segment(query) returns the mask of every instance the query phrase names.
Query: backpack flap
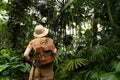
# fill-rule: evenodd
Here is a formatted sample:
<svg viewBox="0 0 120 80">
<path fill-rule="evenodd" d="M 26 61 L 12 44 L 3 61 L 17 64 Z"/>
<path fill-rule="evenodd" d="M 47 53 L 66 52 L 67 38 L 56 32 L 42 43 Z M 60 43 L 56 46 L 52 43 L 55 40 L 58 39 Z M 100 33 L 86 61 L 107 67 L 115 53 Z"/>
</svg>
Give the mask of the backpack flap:
<svg viewBox="0 0 120 80">
<path fill-rule="evenodd" d="M 38 66 L 42 66 L 48 64 L 55 61 L 55 57 L 54 57 L 52 52 L 53 48 L 53 43 L 51 41 L 47 41 L 47 42 L 42 44 L 38 44 L 34 45 L 33 49 L 35 50 L 35 54 L 40 54 L 40 56 L 39 60 L 35 60 L 38 61 L 39 61 L 39 63 L 40 65 Z M 37 63 L 38 65 L 38 62 Z"/>
</svg>

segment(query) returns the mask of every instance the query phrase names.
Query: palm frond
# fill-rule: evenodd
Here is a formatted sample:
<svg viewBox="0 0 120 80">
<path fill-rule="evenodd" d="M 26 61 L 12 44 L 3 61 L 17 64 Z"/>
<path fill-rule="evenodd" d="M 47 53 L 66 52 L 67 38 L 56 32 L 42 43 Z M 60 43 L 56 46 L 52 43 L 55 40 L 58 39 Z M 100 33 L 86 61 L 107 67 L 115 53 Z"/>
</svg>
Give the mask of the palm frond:
<svg viewBox="0 0 120 80">
<path fill-rule="evenodd" d="M 104 73 L 101 77 L 101 80 L 119 80 L 120 78 L 119 74 L 120 76 L 120 72 L 110 72 L 105 74 Z"/>
<path fill-rule="evenodd" d="M 90 55 L 89 59 L 91 62 L 97 61 L 98 62 L 104 61 L 103 62 L 113 57 L 117 54 L 116 50 L 105 46 L 97 46 L 93 47 L 90 51 L 91 53 L 91 57 Z"/>
<path fill-rule="evenodd" d="M 116 65 L 115 70 L 116 71 L 120 71 L 120 62 Z"/>
<path fill-rule="evenodd" d="M 88 61 L 86 59 L 80 58 L 76 58 L 78 59 L 73 59 L 66 61 L 64 68 L 64 70 L 71 71 L 79 68 L 88 64 Z"/>
<path fill-rule="evenodd" d="M 83 75 L 82 73 L 83 77 L 84 75 L 84 80 L 102 80 L 101 77 L 102 75 L 106 73 L 106 72 L 103 71 L 98 69 L 91 69 L 89 70 L 85 70 Z"/>
<path fill-rule="evenodd" d="M 77 57 L 81 57 L 87 54 L 85 51 L 86 50 L 80 50 L 76 55 Z"/>
</svg>

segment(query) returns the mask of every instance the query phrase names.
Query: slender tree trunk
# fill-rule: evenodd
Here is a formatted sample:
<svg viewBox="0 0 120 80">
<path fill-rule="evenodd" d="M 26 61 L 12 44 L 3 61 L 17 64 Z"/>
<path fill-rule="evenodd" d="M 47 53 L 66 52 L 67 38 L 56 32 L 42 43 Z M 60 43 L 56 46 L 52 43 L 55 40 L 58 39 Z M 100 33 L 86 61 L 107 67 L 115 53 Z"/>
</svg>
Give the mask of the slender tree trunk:
<svg viewBox="0 0 120 80">
<path fill-rule="evenodd" d="M 110 4 L 109 0 L 107 0 L 107 8 L 109 19 L 112 25 L 114 24 L 113 15 L 112 17 L 110 5 L 109 2 Z"/>
<path fill-rule="evenodd" d="M 112 33 L 115 34 L 116 34 L 116 31 L 117 27 L 116 29 L 115 25 L 112 13 L 111 11 L 110 2 L 111 1 L 107 0 L 107 8 L 109 20 L 111 24 L 112 29 Z"/>
<path fill-rule="evenodd" d="M 98 29 L 97 24 L 98 26 L 98 19 L 97 21 L 98 16 L 98 12 L 97 12 L 96 8 L 94 8 L 94 12 L 93 25 L 93 45 L 96 45 L 97 43 L 97 37 Z"/>
<path fill-rule="evenodd" d="M 64 39 L 63 38 L 64 41 L 62 42 L 66 42 L 67 41 L 66 36 L 66 16 L 63 15 L 64 13 L 63 11 L 62 15 L 62 20 L 61 18 L 62 22 L 61 20 L 62 24 L 62 35 Z M 66 47 L 66 44 L 63 45 Z"/>
</svg>

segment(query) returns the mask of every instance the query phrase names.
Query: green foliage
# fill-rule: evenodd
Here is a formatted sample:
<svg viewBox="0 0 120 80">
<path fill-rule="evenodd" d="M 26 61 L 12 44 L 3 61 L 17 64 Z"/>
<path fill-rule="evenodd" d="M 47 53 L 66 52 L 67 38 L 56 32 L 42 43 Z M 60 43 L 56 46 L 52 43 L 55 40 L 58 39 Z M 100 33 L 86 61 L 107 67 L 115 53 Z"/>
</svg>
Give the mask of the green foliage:
<svg viewBox="0 0 120 80">
<path fill-rule="evenodd" d="M 7 3 L 2 1 L 3 0 L 0 0 L 0 7 L 1 5 L 0 9 L 0 14 L 1 12 L 1 10 L 5 10 L 6 8 Z"/>
<path fill-rule="evenodd" d="M 112 73 L 107 73 L 103 75 L 102 75 L 101 79 L 104 80 L 119 80 L 120 78 L 119 74 L 120 76 L 120 72 L 110 72 Z"/>
<path fill-rule="evenodd" d="M 68 71 L 72 71 L 81 67 L 88 64 L 88 61 L 86 59 L 78 58 L 76 59 L 69 60 L 65 62 L 65 65 L 63 69 Z"/>
<path fill-rule="evenodd" d="M 30 66 L 28 64 L 24 64 L 23 61 L 23 57 L 21 56 L 16 56 L 15 51 L 14 51 L 7 49 L 2 49 L 0 52 L 0 61 L 1 59 L 0 64 L 1 64 L 0 67 L 0 72 L 1 78 L 7 76 L 10 78 L 20 77 L 23 78 L 28 75 L 25 74 L 28 73 L 29 69 L 30 71 Z M 24 77 L 23 75 L 24 73 Z"/>
<path fill-rule="evenodd" d="M 120 69 L 120 63 L 119 61 L 115 68 L 115 71 L 118 71 L 119 73 Z"/>
<path fill-rule="evenodd" d="M 76 51 L 75 53 L 71 48 L 74 48 L 72 47 L 68 47 L 70 46 L 66 47 L 70 49 L 63 50 L 65 49 L 59 49 L 56 55 L 55 68 L 55 79 L 58 80 L 62 80 L 60 79 L 64 80 L 68 79 L 72 80 L 81 78 L 77 76 L 79 75 L 75 72 L 74 74 L 74 71 L 78 70 L 83 67 L 88 65 L 88 60 L 83 58 L 80 58 L 85 55 L 85 52 L 81 50 L 81 52 L 80 50 L 78 55 Z"/>
<path fill-rule="evenodd" d="M 113 57 L 118 53 L 114 53 L 116 52 L 111 50 L 114 50 L 105 46 L 94 46 L 93 49 L 92 47 L 90 51 L 91 55 L 89 58 L 90 61 L 92 62 L 96 61 L 100 63 L 100 62 L 104 62 L 112 57 Z M 97 61 L 98 60 L 100 61 Z"/>
<path fill-rule="evenodd" d="M 120 0 L 107 0 L 109 1 L 101 0 L 8 0 L 8 3 L 4 2 L 0 0 L 0 16 L 5 16 L 1 19 L 0 17 L 0 50 L 1 48 L 0 57 L 0 74 L 2 77 L 0 76 L 0 79 L 6 80 L 10 78 L 11 77 L 22 77 L 18 75 L 25 74 L 26 74 L 27 77 L 30 67 L 28 64 L 24 64 L 23 61 L 23 56 L 21 55 L 24 51 L 26 46 L 33 36 L 33 29 L 36 24 L 42 24 L 49 29 L 50 32 L 49 37 L 52 37 L 58 50 L 56 57 L 56 60 L 54 64 L 55 80 L 119 80 L 120 65 L 119 60 L 120 62 L 120 29 L 119 25 L 120 25 L 119 19 L 120 15 L 119 16 L 120 4 Z M 93 24 L 94 24 L 96 20 L 96 34 L 94 34 L 93 28 L 94 28 Z M 95 37 L 92 35 L 95 35 L 97 44 L 93 45 L 94 41 L 93 38 Z M 44 17 L 45 19 L 46 17 L 46 21 L 42 21 Z M 6 10 L 6 11 L 5 15 L 2 11 L 3 11 Z M 5 17 L 8 16 L 8 21 Z M 21 74 L 16 74 L 19 72 Z"/>
</svg>

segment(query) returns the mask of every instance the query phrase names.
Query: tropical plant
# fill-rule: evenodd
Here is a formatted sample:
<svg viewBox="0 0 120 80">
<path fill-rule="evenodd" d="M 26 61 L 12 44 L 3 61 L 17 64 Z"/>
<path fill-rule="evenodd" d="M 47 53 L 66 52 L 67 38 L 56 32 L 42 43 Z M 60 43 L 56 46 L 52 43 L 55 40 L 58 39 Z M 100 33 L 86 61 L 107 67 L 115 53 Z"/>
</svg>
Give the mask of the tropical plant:
<svg viewBox="0 0 120 80">
<path fill-rule="evenodd" d="M 2 57 L 1 58 L 2 54 L 0 56 L 1 60 L 2 68 L 2 73 L 4 73 L 4 70 L 8 71 L 9 73 L 8 69 L 12 70 L 17 69 L 15 70 L 20 69 L 21 71 L 21 68 L 25 69 L 25 67 L 22 63 L 21 61 L 22 57 L 21 54 L 25 48 L 27 44 L 31 39 L 34 36 L 30 36 L 28 35 L 32 35 L 34 25 L 39 24 L 41 24 L 48 28 L 49 28 L 50 33 L 48 36 L 53 38 L 55 42 L 55 44 L 58 50 L 56 57 L 56 61 L 54 64 L 55 79 L 58 80 L 107 80 L 116 80 L 120 79 L 118 75 L 119 75 L 119 70 L 120 62 L 119 64 L 120 56 L 120 33 L 119 13 L 120 7 L 120 0 L 106 0 L 108 1 L 102 0 L 25 0 L 27 1 L 19 0 L 8 0 L 8 4 L 6 9 L 6 3 L 4 4 L 2 0 L 1 2 L 2 6 L 0 10 L 4 10 L 5 9 L 8 13 L 9 18 L 7 22 L 7 25 L 5 25 L 5 22 L 0 20 L 1 21 L 0 26 L 0 31 L 2 31 L 0 35 L 2 38 L 1 49 L 4 48 L 10 48 L 19 54 L 13 55 L 11 55 L 12 51 L 11 53 L 6 56 Z M 21 65 L 17 63 L 14 63 L 14 59 L 18 59 L 18 63 L 20 60 Z M 11 60 L 8 58 L 6 62 L 6 59 L 7 56 L 8 56 L 15 58 Z M 9 35 L 9 39 L 6 39 L 6 36 L 2 36 L 9 33 L 8 37 Z M 3 43 L 7 45 L 8 46 L 4 46 Z M 11 43 L 9 44 L 9 46 L 7 42 Z M 28 31 L 30 32 L 25 32 Z M 26 72 L 27 74 L 27 69 Z"/>
<path fill-rule="evenodd" d="M 7 76 L 9 79 L 16 78 L 23 78 L 23 80 L 26 76 L 27 78 L 26 72 L 27 74 L 30 69 L 30 66 L 27 64 L 23 62 L 23 57 L 22 56 L 20 57 L 21 56 L 16 56 L 16 55 L 15 51 L 7 49 L 2 49 L 0 52 L 0 60 L 1 58 L 0 65 L 0 72 L 1 78 L 0 76 L 1 79 Z"/>
</svg>

